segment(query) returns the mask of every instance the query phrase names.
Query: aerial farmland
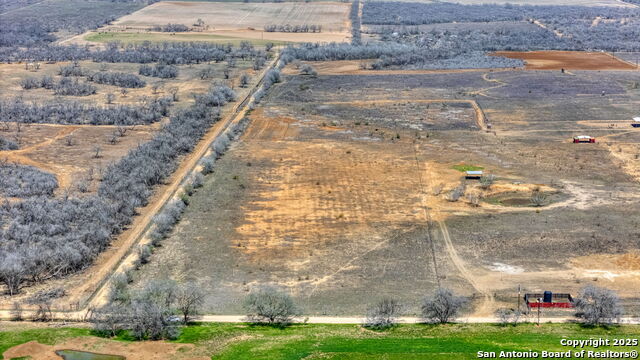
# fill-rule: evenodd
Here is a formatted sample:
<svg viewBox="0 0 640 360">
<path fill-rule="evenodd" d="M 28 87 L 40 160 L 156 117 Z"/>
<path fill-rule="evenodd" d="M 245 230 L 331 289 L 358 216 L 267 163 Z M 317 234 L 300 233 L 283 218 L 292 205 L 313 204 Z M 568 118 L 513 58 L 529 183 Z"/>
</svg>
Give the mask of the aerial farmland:
<svg viewBox="0 0 640 360">
<path fill-rule="evenodd" d="M 640 120 L 640 5 L 635 0 L 498 4 L 413 1 L 271 2 L 27 0 L 1 4 L 0 97 L 0 354 L 7 358 L 55 358 L 90 352 L 132 358 L 278 358 L 387 356 L 396 341 L 405 344 L 397 356 L 474 358 L 487 349 L 556 350 L 559 337 L 637 336 L 640 313 Z M 428 341 L 440 339 L 461 345 L 452 352 Z M 509 331 L 518 333 L 518 345 L 509 346 Z M 34 324 L 63 324 L 58 331 Z M 85 16 L 77 16 L 72 7 L 84 8 Z"/>
</svg>

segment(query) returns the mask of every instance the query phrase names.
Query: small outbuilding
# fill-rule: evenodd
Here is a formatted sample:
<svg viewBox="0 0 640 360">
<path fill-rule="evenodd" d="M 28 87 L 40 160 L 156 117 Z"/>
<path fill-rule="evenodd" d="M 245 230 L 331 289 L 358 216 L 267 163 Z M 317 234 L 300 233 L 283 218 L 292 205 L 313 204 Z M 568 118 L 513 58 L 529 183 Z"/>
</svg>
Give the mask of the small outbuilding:
<svg viewBox="0 0 640 360">
<path fill-rule="evenodd" d="M 573 143 L 595 143 L 596 141 L 596 139 L 594 137 L 586 135 L 580 135 L 578 136 L 574 136 L 573 139 Z"/>
<path fill-rule="evenodd" d="M 636 128 L 640 128 L 640 117 L 635 117 L 634 116 L 633 121 L 631 125 Z"/>
<path fill-rule="evenodd" d="M 528 293 L 524 295 L 524 299 L 527 307 L 532 308 L 557 308 L 562 309 L 573 308 L 575 305 L 574 300 L 570 294 L 566 293 L 553 293 L 550 291 L 545 291 L 542 293 Z"/>
<path fill-rule="evenodd" d="M 483 175 L 483 171 L 479 170 L 474 170 L 476 171 L 466 171 L 465 174 L 465 179 L 480 179 Z"/>
</svg>

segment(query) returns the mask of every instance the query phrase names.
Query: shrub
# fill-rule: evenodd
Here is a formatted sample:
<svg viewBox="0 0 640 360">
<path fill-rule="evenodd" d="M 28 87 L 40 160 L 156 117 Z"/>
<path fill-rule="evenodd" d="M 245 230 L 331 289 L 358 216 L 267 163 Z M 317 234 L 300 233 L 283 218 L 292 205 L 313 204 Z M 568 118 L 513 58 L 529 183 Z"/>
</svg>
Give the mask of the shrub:
<svg viewBox="0 0 640 360">
<path fill-rule="evenodd" d="M 503 326 L 506 326 L 510 324 L 515 325 L 519 322 L 521 314 L 520 311 L 512 309 L 505 308 L 501 308 L 496 310 L 495 315 L 498 319 L 499 323 Z"/>
<path fill-rule="evenodd" d="M 249 321 L 257 323 L 264 323 L 283 326 L 288 325 L 299 313 L 298 309 L 290 295 L 287 294 L 270 287 L 266 287 L 258 290 L 255 290 L 249 294 L 245 300 L 244 305 Z"/>
<path fill-rule="evenodd" d="M 133 74 L 124 73 L 120 72 L 97 72 L 90 76 L 90 80 L 97 83 L 110 85 L 117 86 L 125 88 L 141 88 L 147 85 L 145 82 L 137 76 Z"/>
<path fill-rule="evenodd" d="M 15 150 L 19 149 L 19 148 L 18 144 L 11 140 L 7 139 L 3 137 L 0 137 L 0 151 L 7 150 Z"/>
<path fill-rule="evenodd" d="M 402 310 L 402 306 L 397 300 L 389 298 L 384 298 L 368 309 L 365 323 L 365 327 L 377 329 L 383 329 L 391 327 L 395 325 Z"/>
<path fill-rule="evenodd" d="M 488 174 L 490 175 L 483 175 L 480 179 L 480 183 L 482 188 L 484 189 L 488 189 L 492 186 L 495 181 L 495 176 L 492 174 Z"/>
<path fill-rule="evenodd" d="M 547 197 L 545 193 L 539 190 L 534 190 L 536 191 L 533 191 L 531 196 L 530 199 L 531 202 L 534 206 L 539 207 L 543 206 L 545 202 Z"/>
<path fill-rule="evenodd" d="M 309 75 L 313 77 L 315 77 L 317 76 L 317 72 L 312 66 L 308 64 L 303 64 L 305 65 L 302 65 L 300 72 L 303 75 Z"/>
<path fill-rule="evenodd" d="M 422 306 L 422 317 L 424 321 L 431 323 L 446 323 L 454 320 L 459 312 L 466 302 L 464 298 L 456 296 L 448 289 L 444 288 L 439 288 L 433 296 L 429 296 L 424 298 Z"/>
<path fill-rule="evenodd" d="M 155 77 L 162 78 L 176 78 L 178 74 L 178 69 L 176 66 L 163 64 L 158 64 L 153 67 L 145 64 L 140 66 L 139 70 L 139 74 L 145 76 Z"/>
</svg>

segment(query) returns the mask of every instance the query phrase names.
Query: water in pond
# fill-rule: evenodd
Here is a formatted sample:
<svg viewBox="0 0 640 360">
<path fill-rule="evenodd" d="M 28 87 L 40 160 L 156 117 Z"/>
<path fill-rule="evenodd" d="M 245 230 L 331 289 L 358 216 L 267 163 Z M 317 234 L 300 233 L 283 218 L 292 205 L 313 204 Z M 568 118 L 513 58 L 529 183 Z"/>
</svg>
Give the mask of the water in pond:
<svg viewBox="0 0 640 360">
<path fill-rule="evenodd" d="M 88 352 L 72 350 L 60 350 L 55 353 L 60 356 L 66 360 L 124 360 L 125 357 L 117 355 L 100 354 Z"/>
</svg>

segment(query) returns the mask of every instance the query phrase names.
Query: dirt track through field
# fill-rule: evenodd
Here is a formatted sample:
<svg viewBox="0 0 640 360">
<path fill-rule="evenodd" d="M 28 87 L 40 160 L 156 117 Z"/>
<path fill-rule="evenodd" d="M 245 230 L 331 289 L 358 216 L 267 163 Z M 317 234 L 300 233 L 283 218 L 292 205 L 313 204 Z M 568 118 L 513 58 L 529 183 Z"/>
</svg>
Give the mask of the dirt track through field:
<svg viewBox="0 0 640 360">
<path fill-rule="evenodd" d="M 248 101 L 253 96 L 253 91 L 260 86 L 265 75 L 279 60 L 279 54 L 264 69 L 254 87 L 243 100 L 238 101 L 224 119 L 215 124 L 199 142 L 192 152 L 183 161 L 171 177 L 169 185 L 163 189 L 160 196 L 149 204 L 134 221 L 124 243 L 110 259 L 92 276 L 92 280 L 87 282 L 79 289 L 74 291 L 84 292 L 90 289 L 95 288 L 92 294 L 86 302 L 85 307 L 91 307 L 98 308 L 106 303 L 110 289 L 109 282 L 114 275 L 125 271 L 124 267 L 130 265 L 127 261 L 132 263 L 133 259 L 126 260 L 134 249 L 136 245 L 140 242 L 151 225 L 154 216 L 159 213 L 167 202 L 176 197 L 185 180 L 197 165 L 201 158 L 205 156 L 210 150 L 210 146 L 217 137 L 224 132 L 231 123 L 237 122 L 244 117 L 248 110 Z M 156 192 L 161 191 L 156 188 Z"/>
<path fill-rule="evenodd" d="M 475 100 L 457 99 L 454 100 L 450 99 L 430 99 L 426 100 L 422 99 L 416 99 L 414 100 L 376 100 L 354 101 L 338 101 L 326 102 L 326 104 L 350 105 L 354 106 L 363 105 L 394 104 L 401 103 L 464 103 L 469 104 L 473 107 L 475 114 L 475 119 L 478 126 L 481 130 L 487 130 L 486 122 L 486 118 L 483 111 Z"/>
<path fill-rule="evenodd" d="M 465 261 L 461 259 L 456 250 L 451 239 L 448 229 L 444 220 L 437 221 L 438 222 L 446 247 L 449 257 L 456 268 L 461 274 L 471 285 L 476 291 L 483 295 L 485 301 L 474 311 L 474 316 L 491 316 L 493 311 L 495 308 L 495 300 L 489 290 L 485 288 L 478 282 L 476 280 L 472 273 L 467 269 Z"/>
<path fill-rule="evenodd" d="M 57 166 L 52 164 L 36 161 L 28 157 L 27 154 L 42 147 L 49 145 L 62 138 L 73 133 L 78 127 L 78 126 L 69 125 L 64 127 L 53 137 L 46 140 L 27 147 L 15 150 L 5 151 L 0 151 L 0 158 L 18 164 L 26 165 L 35 167 L 52 174 L 56 177 L 58 184 L 58 191 L 66 189 L 71 185 L 71 176 L 69 172 L 64 170 L 62 166 Z"/>
</svg>

